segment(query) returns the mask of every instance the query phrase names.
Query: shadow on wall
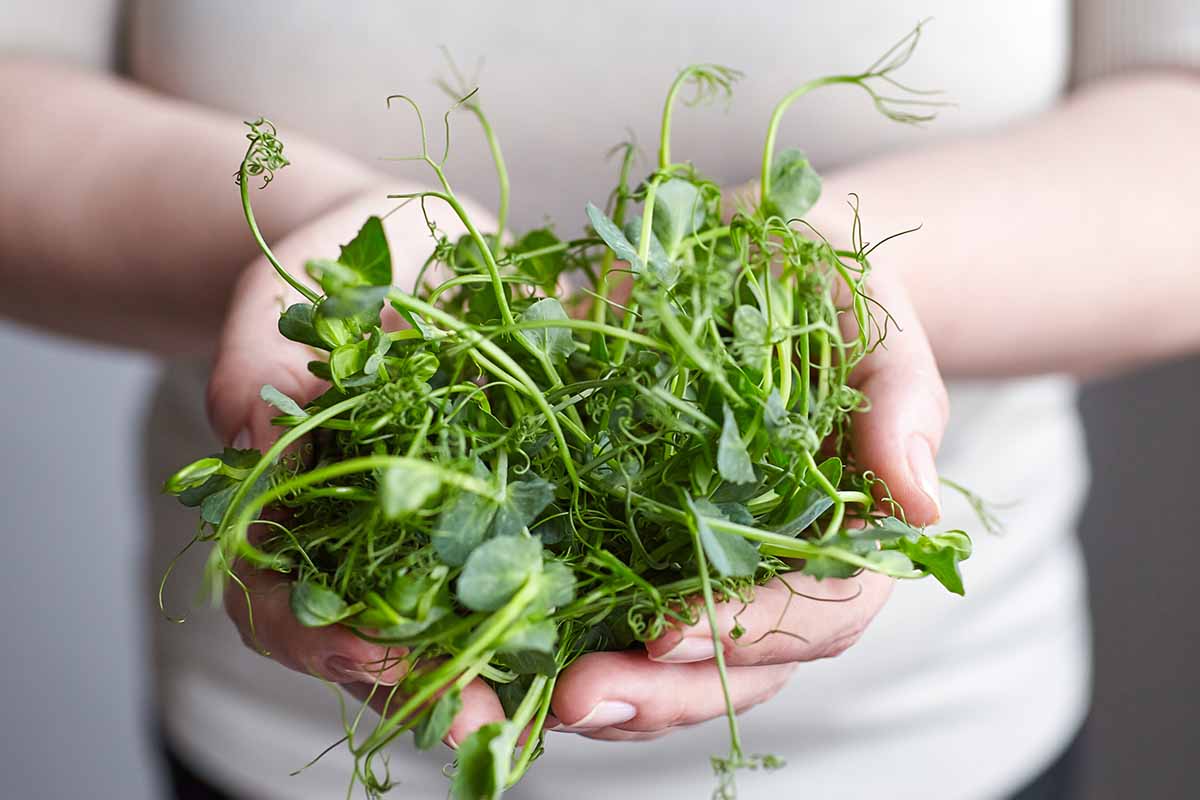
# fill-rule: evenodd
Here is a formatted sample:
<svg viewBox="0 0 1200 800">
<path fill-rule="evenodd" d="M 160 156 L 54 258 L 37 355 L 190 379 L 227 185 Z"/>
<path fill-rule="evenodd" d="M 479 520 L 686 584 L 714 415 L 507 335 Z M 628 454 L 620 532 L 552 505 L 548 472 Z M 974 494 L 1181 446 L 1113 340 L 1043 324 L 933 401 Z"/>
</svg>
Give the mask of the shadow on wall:
<svg viewBox="0 0 1200 800">
<path fill-rule="evenodd" d="M 1200 469 L 1200 360 L 1196 358 L 1088 386 L 1080 398 L 1095 475 L 1080 530 L 1090 574 L 1096 655 L 1095 704 L 1091 715 L 1087 796 L 1090 800 L 1200 797 L 1200 776 L 1194 768 L 1194 743 L 1200 739 L 1200 642 L 1194 616 L 1200 545 L 1195 499 Z"/>
</svg>

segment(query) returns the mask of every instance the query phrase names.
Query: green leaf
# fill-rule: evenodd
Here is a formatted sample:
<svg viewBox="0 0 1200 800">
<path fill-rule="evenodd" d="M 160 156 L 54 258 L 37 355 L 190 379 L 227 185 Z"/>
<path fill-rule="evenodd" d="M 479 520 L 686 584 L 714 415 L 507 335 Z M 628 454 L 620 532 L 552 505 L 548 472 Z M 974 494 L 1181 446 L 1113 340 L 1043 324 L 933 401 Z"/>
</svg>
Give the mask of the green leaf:
<svg viewBox="0 0 1200 800">
<path fill-rule="evenodd" d="M 367 357 L 362 371 L 366 374 L 374 374 L 378 372 L 390 350 L 393 342 L 381 328 L 375 327 L 371 332 L 366 347 Z"/>
<path fill-rule="evenodd" d="M 414 733 L 416 747 L 420 750 L 428 750 L 447 736 L 454 719 L 461 710 L 463 705 L 460 689 L 452 688 L 441 696 L 430 711 L 417 726 Z"/>
<path fill-rule="evenodd" d="M 648 261 L 645 271 L 653 280 L 655 285 L 660 285 L 671 289 L 678 280 L 680 275 L 680 269 L 671 259 L 656 235 L 652 231 L 649 240 Z M 641 222 L 640 218 L 632 220 L 626 224 L 624 230 L 626 237 L 631 243 L 640 240 Z M 642 270 L 634 269 L 636 273 L 643 274 Z"/>
<path fill-rule="evenodd" d="M 392 278 L 392 265 L 389 248 L 381 219 L 376 216 L 371 216 L 352 240 L 341 247 L 339 261 L 357 274 L 363 283 L 373 286 L 390 286 Z"/>
<path fill-rule="evenodd" d="M 478 546 L 469 556 L 457 581 L 457 596 L 464 606 L 474 611 L 494 611 L 505 605 L 527 580 L 542 570 L 542 550 L 540 540 L 516 536 L 501 536 L 489 540 Z"/>
<path fill-rule="evenodd" d="M 544 563 L 540 581 L 540 587 L 536 600 L 531 606 L 530 613 L 540 612 L 549 615 L 555 610 L 572 602 L 575 597 L 576 580 L 573 570 L 562 561 L 551 560 Z"/>
<path fill-rule="evenodd" d="M 348 379 L 360 372 L 365 364 L 366 358 L 362 341 L 346 344 L 338 347 L 331 352 L 329 363 L 333 384 L 343 391 Z"/>
<path fill-rule="evenodd" d="M 851 577 L 860 571 L 860 567 L 831 556 L 814 556 L 806 558 L 802 572 L 818 579 L 843 579 Z"/>
<path fill-rule="evenodd" d="M 815 204 L 821 193 L 821 179 L 809 163 L 803 152 L 796 149 L 787 149 L 778 153 L 773 160 L 770 172 L 770 191 L 766 201 L 768 212 L 778 215 L 786 220 L 800 218 Z"/>
<path fill-rule="evenodd" d="M 328 350 L 354 342 L 356 338 L 353 320 L 325 315 L 321 310 L 324 303 L 320 303 L 314 315 L 314 328 L 322 343 L 322 348 Z"/>
<path fill-rule="evenodd" d="M 513 652 L 503 656 L 504 663 L 514 672 L 520 675 L 528 675 L 539 674 L 554 677 L 559 671 L 558 664 L 553 654 L 530 650 Z"/>
<path fill-rule="evenodd" d="M 325 343 L 318 334 L 314 326 L 314 307 L 308 303 L 299 303 L 291 306 L 281 314 L 278 324 L 279 333 L 288 339 L 317 348 L 325 348 Z"/>
<path fill-rule="evenodd" d="M 709 525 L 707 517 L 724 518 L 719 508 L 704 499 L 687 500 L 696 524 L 702 546 L 709 562 L 720 575 L 728 577 L 737 576 L 753 576 L 757 569 L 760 558 L 757 544 L 737 535 L 716 531 Z"/>
<path fill-rule="evenodd" d="M 961 595 L 965 593 L 962 577 L 958 564 L 970 556 L 973 547 L 969 538 L 963 531 L 950 531 L 936 535 L 921 535 L 915 540 L 905 537 L 896 540 L 894 547 L 939 581 L 949 591 Z"/>
<path fill-rule="evenodd" d="M 284 415 L 305 418 L 309 415 L 297 402 L 271 385 L 267 384 L 260 389 L 260 398 L 277 409 Z"/>
<path fill-rule="evenodd" d="M 332 319 L 353 320 L 362 328 L 380 325 L 380 313 L 389 290 L 388 287 L 364 286 L 352 286 L 338 289 L 322 301 L 317 309 L 317 315 Z"/>
<path fill-rule="evenodd" d="M 818 465 L 818 469 L 826 478 L 830 484 L 836 488 L 840 484 L 843 472 L 843 466 L 839 457 L 829 457 Z M 817 487 L 818 485 L 812 476 L 808 476 L 808 482 L 810 486 Z"/>
<path fill-rule="evenodd" d="M 519 334 L 539 351 L 547 355 L 552 361 L 561 362 L 570 356 L 574 350 L 574 341 L 571 331 L 566 327 L 546 327 L 520 330 Z M 543 322 L 566 321 L 568 317 L 560 302 L 554 298 L 544 298 L 532 304 L 522 315 L 522 321 Z"/>
<path fill-rule="evenodd" d="M 806 487 L 797 492 L 790 507 L 794 512 L 788 519 L 774 528 L 774 532 L 789 536 L 797 536 L 810 526 L 826 511 L 833 505 L 833 499 L 822 490 Z"/>
<path fill-rule="evenodd" d="M 499 800 L 506 784 L 511 763 L 513 747 L 518 733 L 510 722 L 497 722 L 481 726 L 461 744 L 457 752 L 456 767 L 451 783 L 451 797 L 455 800 Z"/>
<path fill-rule="evenodd" d="M 705 213 L 704 201 L 699 187 L 689 181 L 679 178 L 672 178 L 658 184 L 656 191 L 652 223 L 652 230 L 668 254 L 675 254 L 684 238 L 694 233 L 704 221 Z"/>
<path fill-rule="evenodd" d="M 213 477 L 217 476 L 224 464 L 218 457 L 206 457 L 198 460 L 180 469 L 165 482 L 164 491 L 176 495 L 181 494 L 187 490 L 199 487 L 207 483 Z"/>
<path fill-rule="evenodd" d="M 458 566 L 464 564 L 473 550 L 483 542 L 498 507 L 490 499 L 461 489 L 453 496 L 440 514 L 431 538 L 435 549 L 444 563 L 451 566 Z M 473 476 L 482 480 L 490 480 L 490 473 L 481 461 L 476 459 L 472 472 Z"/>
<path fill-rule="evenodd" d="M 498 648 L 498 652 L 505 653 L 515 653 L 525 651 L 530 651 L 544 653 L 553 653 L 557 639 L 557 630 L 553 620 L 546 619 L 535 621 L 525 621 L 517 625 L 507 634 Z"/>
<path fill-rule="evenodd" d="M 293 614 L 302 625 L 309 627 L 322 627 L 337 623 L 354 613 L 341 596 L 332 590 L 313 582 L 298 582 L 293 584 L 290 596 L 290 604 Z"/>
<path fill-rule="evenodd" d="M 442 479 L 435 471 L 404 463 L 392 465 L 383 470 L 378 487 L 380 506 L 386 518 L 392 520 L 398 519 L 423 507 L 426 501 L 440 489 Z"/>
<path fill-rule="evenodd" d="M 523 258 L 516 262 L 520 272 L 532 278 L 548 293 L 553 291 L 561 274 L 566 266 L 565 250 L 561 249 L 527 258 Z M 561 244 L 559 238 L 548 227 L 528 231 L 508 252 L 513 256 L 546 249 Z"/>
<path fill-rule="evenodd" d="M 635 272 L 644 272 L 644 265 L 638 255 L 636 248 L 612 220 L 607 217 L 602 210 L 589 202 L 586 207 L 586 213 L 596 233 L 608 246 L 614 253 L 618 259 L 627 262 Z"/>
<path fill-rule="evenodd" d="M 740 363 L 756 370 L 762 370 L 770 351 L 770 345 L 767 321 L 758 307 L 750 305 L 740 305 L 734 312 L 732 323 L 734 332 L 733 350 Z"/>
<path fill-rule="evenodd" d="M 554 485 L 536 476 L 525 480 L 509 482 L 505 491 L 505 500 L 497 509 L 489 532 L 491 536 L 517 536 L 547 507 L 554 497 Z"/>
<path fill-rule="evenodd" d="M 757 480 L 747 448 L 740 435 L 734 413 L 727 403 L 723 408 L 724 422 L 718 444 L 717 460 L 718 472 L 724 480 L 741 484 L 750 483 Z"/>
</svg>

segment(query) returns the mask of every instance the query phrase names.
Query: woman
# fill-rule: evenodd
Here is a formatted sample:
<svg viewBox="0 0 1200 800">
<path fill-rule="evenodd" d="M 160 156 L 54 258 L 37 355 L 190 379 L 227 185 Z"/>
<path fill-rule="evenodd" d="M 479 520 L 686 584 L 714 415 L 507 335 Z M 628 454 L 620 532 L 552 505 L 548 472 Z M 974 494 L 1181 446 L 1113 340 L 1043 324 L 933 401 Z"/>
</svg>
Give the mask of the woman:
<svg viewBox="0 0 1200 800">
<path fill-rule="evenodd" d="M 743 797 L 767 797 L 787 788 L 817 797 L 1068 797 L 1069 747 L 1087 710 L 1088 672 L 1083 576 L 1072 524 L 1086 479 L 1071 379 L 1195 348 L 1200 336 L 1195 315 L 1151 317 L 1168 303 L 1200 295 L 1196 276 L 1175 266 L 1200 256 L 1200 243 L 1184 235 L 1200 165 L 1189 144 L 1200 121 L 1200 85 L 1192 74 L 1121 69 L 1200 63 L 1200 44 L 1181 35 L 1200 13 L 1166 0 L 1140 4 L 1141 17 L 1122 19 L 1122 3 L 1055 0 L 966 9 L 952 2 L 838 3 L 837 11 L 677 2 L 579 7 L 556 3 L 413 9 L 379 0 L 352 7 L 232 2 L 132 3 L 128 2 L 113 37 L 114 4 L 92 1 L 44 54 L 118 52 L 127 79 L 115 80 L 33 58 L 0 63 L 0 85 L 12 111 L 0 138 L 0 266 L 10 290 L 0 308 L 16 318 L 44 322 L 34 311 L 86 296 L 54 321 L 56 328 L 172 355 L 148 425 L 147 486 L 215 442 L 203 415 L 206 389 L 216 438 L 261 446 L 269 436 L 255 392 L 264 381 L 286 388 L 304 361 L 271 333 L 278 292 L 244 232 L 229 175 L 242 153 L 238 117 L 270 116 L 281 126 L 293 166 L 256 199 L 259 216 L 288 264 L 332 249 L 398 183 L 412 185 L 426 175 L 382 175 L 376 158 L 413 150 L 412 120 L 383 110 L 382 97 L 405 90 L 433 109 L 444 100 L 423 88 L 441 61 L 435 45 L 487 58 L 482 97 L 503 139 L 515 185 L 513 222 L 527 228 L 547 213 L 564 224 L 609 190 L 612 168 L 600 155 L 631 126 L 648 140 L 663 87 L 683 63 L 725 62 L 748 73 L 729 116 L 703 110 L 682 115 L 674 147 L 715 178 L 734 184 L 751 176 L 770 104 L 801 79 L 863 66 L 918 17 L 939 18 L 904 79 L 944 89 L 960 105 L 923 132 L 879 121 L 861 96 L 832 92 L 797 110 L 782 136 L 807 150 L 827 181 L 810 221 L 832 237 L 847 232 L 846 193 L 861 194 L 865 224 L 877 237 L 922 221 L 925 229 L 879 250 L 877 288 L 897 298 L 905 329 L 875 377 L 868 449 L 917 516 L 951 527 L 978 527 L 959 498 L 937 498 L 933 448 L 941 472 L 997 498 L 1016 499 L 1003 540 L 978 537 L 965 600 L 947 599 L 933 585 L 875 586 L 849 611 L 803 608 L 793 623 L 815 644 L 745 664 L 738 683 L 747 704 L 775 696 L 745 716 L 746 742 L 790 761 L 787 772 L 743 776 Z M 284 777 L 339 736 L 336 701 L 309 677 L 288 672 L 246 649 L 221 613 L 195 611 L 184 627 L 154 623 L 159 709 L 181 796 L 325 798 L 345 789 L 347 758 L 337 750 L 297 778 Z M 558 735 L 514 797 L 702 796 L 712 786 L 703 758 L 723 745 L 720 724 L 657 735 L 716 715 L 709 665 L 677 646 L 692 638 L 675 633 L 645 654 L 599 655 L 564 678 L 553 709 L 570 735 Z M 299 630 L 269 587 L 260 585 L 259 628 L 278 661 L 346 683 L 369 679 L 365 646 L 337 632 Z M 484 214 L 492 196 L 486 151 L 465 119 L 454 130 L 451 177 Z M 417 754 L 402 746 L 391 760 L 400 796 L 440 796 L 447 753 Z M 189 516 L 155 497 L 148 577 L 155 582 L 193 529 Z M 401 263 L 419 264 L 430 244 L 418 222 L 397 214 L 388 235 Z M 898 280 L 902 277 L 950 388 L 955 417 L 943 440 L 939 380 Z M 167 602 L 185 603 L 198 583 L 199 559 L 183 561 Z M 496 710 L 483 692 L 450 732 L 454 741 Z M 867 636 L 836 659 L 810 660 L 845 648 L 878 612 Z M 1079 78 L 1098 78 L 1066 97 L 1072 62 Z M 60 176 L 54 168 L 78 152 L 89 156 Z M 245 631 L 244 607 L 228 610 Z M 611 745 L 590 739 L 648 739 Z"/>
</svg>

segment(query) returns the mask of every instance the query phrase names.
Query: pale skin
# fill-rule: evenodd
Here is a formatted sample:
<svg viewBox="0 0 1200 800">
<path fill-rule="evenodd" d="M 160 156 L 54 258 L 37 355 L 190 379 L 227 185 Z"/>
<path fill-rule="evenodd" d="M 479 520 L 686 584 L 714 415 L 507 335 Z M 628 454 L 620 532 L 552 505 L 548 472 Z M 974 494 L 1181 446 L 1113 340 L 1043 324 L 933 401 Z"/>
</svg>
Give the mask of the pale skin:
<svg viewBox="0 0 1200 800">
<path fill-rule="evenodd" d="M 861 460 L 883 476 L 913 522 L 930 523 L 939 517 L 934 459 L 948 415 L 940 368 L 951 375 L 1018 375 L 1054 371 L 1090 376 L 1194 350 L 1199 346 L 1200 238 L 1195 235 L 1200 159 L 1194 152 L 1194 132 L 1200 129 L 1200 82 L 1185 73 L 1155 73 L 1098 83 L 1041 117 L 1013 128 L 856 165 L 827 177 L 824 198 L 809 218 L 823 231 L 844 230 L 846 193 L 858 192 L 872 238 L 922 222 L 924 230 L 880 249 L 872 290 L 904 328 L 862 366 L 855 378 L 874 406 L 857 420 L 853 447 Z M 0 297 L 0 313 L 57 331 L 168 354 L 211 354 L 216 358 L 208 398 L 213 428 L 224 441 L 264 448 L 275 436 L 257 390 L 265 382 L 302 399 L 320 390 L 303 366 L 309 355 L 274 333 L 274 316 L 285 293 L 245 231 L 229 177 L 243 147 L 240 121 L 138 90 L 115 80 L 38 62 L 0 62 L 0 95 L 10 99 L 0 144 L 0 273 L 8 288 Z M 590 654 L 572 665 L 559 680 L 552 708 L 561 729 L 609 740 L 653 737 L 724 714 L 707 625 L 670 632 L 641 651 Z M 845 603 L 792 598 L 781 582 L 761 587 L 749 608 L 723 606 L 719 615 L 734 704 L 743 709 L 767 700 L 782 687 L 798 663 L 839 654 L 859 639 L 890 594 L 891 581 L 868 574 L 846 581 L 818 581 L 793 573 L 784 578 L 794 591 Z M 290 135 L 286 144 L 293 163 L 272 190 L 255 194 L 259 219 L 284 264 L 295 265 L 348 239 L 366 214 L 388 211 L 395 185 L 349 159 Z M 246 641 L 288 667 L 336 681 L 361 696 L 374 680 L 394 681 L 396 668 L 377 669 L 386 654 L 342 629 L 304 629 L 288 611 L 285 575 L 242 570 L 255 602 L 256 637 L 250 636 L 243 595 L 230 592 L 226 609 Z M 388 233 L 400 271 L 414 269 L 429 247 L 420 219 L 400 213 L 388 219 Z M 491 690 L 478 681 L 463 695 L 467 705 L 449 733 L 451 745 L 503 712 Z M 737 646 L 727 638 L 733 615 L 747 631 Z M 797 635 L 759 637 L 774 627 Z"/>
</svg>

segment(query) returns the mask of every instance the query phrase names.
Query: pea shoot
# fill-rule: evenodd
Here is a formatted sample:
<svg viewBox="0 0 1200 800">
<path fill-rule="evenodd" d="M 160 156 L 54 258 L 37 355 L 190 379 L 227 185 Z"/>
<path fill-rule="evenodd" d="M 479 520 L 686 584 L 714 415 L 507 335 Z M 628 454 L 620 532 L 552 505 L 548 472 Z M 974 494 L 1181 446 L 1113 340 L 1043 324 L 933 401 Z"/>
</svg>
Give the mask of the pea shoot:
<svg viewBox="0 0 1200 800">
<path fill-rule="evenodd" d="M 826 84 L 856 85 L 892 120 L 912 123 L 932 118 L 892 74 L 907 61 L 920 35 L 919 26 L 866 71 L 807 82 L 779 101 L 766 132 L 757 197 L 733 199 L 670 149 L 673 114 L 686 92 L 698 101 L 729 94 L 739 73 L 710 63 L 683 69 L 667 91 L 655 168 L 640 184 L 630 182 L 635 149 L 625 145 L 616 188 L 605 205 L 586 205 L 587 235 L 564 240 L 549 226 L 506 237 L 509 182 L 498 140 L 473 91 L 457 102 L 480 121 L 497 167 L 501 214 L 497 230 L 479 230 L 447 178 L 447 149 L 435 158 L 419 107 L 405 96 L 388 98 L 413 110 L 436 188 L 396 197 L 422 210 L 435 246 L 411 288 L 393 285 L 393 264 L 380 218 L 371 217 L 335 258 L 313 259 L 304 266 L 320 293 L 289 274 L 258 230 L 249 199 L 252 181 L 266 185 L 287 163 L 275 127 L 263 119 L 249 124 L 249 147 L 236 175 L 249 227 L 269 262 L 303 299 L 282 312 L 278 332 L 320 354 L 308 366 L 329 388 L 307 404 L 263 386 L 283 434 L 267 452 L 229 449 L 190 464 L 169 479 L 165 489 L 202 514 L 200 539 L 214 543 L 207 570 L 218 584 L 230 578 L 235 560 L 292 575 L 291 609 L 304 625 L 345 625 L 362 637 L 395 647 L 410 668 L 398 686 L 373 689 L 388 698 L 387 711 L 371 726 L 360 713 L 346 723 L 345 740 L 357 763 L 351 782 L 376 798 L 390 787 L 384 748 L 409 730 L 423 749 L 446 736 L 467 683 L 480 676 L 497 689 L 507 721 L 486 725 L 460 745 L 450 788 L 457 799 L 495 798 L 519 780 L 544 749 L 544 725 L 557 675 L 585 652 L 628 648 L 713 613 L 718 598 L 751 601 L 755 586 L 798 567 L 818 578 L 846 578 L 868 569 L 900 579 L 931 575 L 953 593 L 964 592 L 958 564 L 970 554 L 971 540 L 959 530 L 936 534 L 910 526 L 877 478 L 852 459 L 846 434 L 866 400 L 848 381 L 852 370 L 884 338 L 887 319 L 868 294 L 871 246 L 861 237 L 856 201 L 851 249 L 837 249 L 800 221 L 820 195 L 821 179 L 800 150 L 775 148 L 780 121 L 796 100 Z M 714 761 L 718 797 L 733 797 L 736 769 L 780 766 L 779 759 L 745 753 L 732 705 L 727 702 L 731 750 Z M 446 210 L 467 232 L 451 239 L 434 217 Z M 386 330 L 380 321 L 386 303 L 408 323 L 403 330 Z M 852 316 L 858 335 L 846 338 L 838 321 Z M 715 667 L 726 677 L 721 646 L 714 641 Z M 261 539 L 248 536 L 270 508 Z"/>
</svg>

